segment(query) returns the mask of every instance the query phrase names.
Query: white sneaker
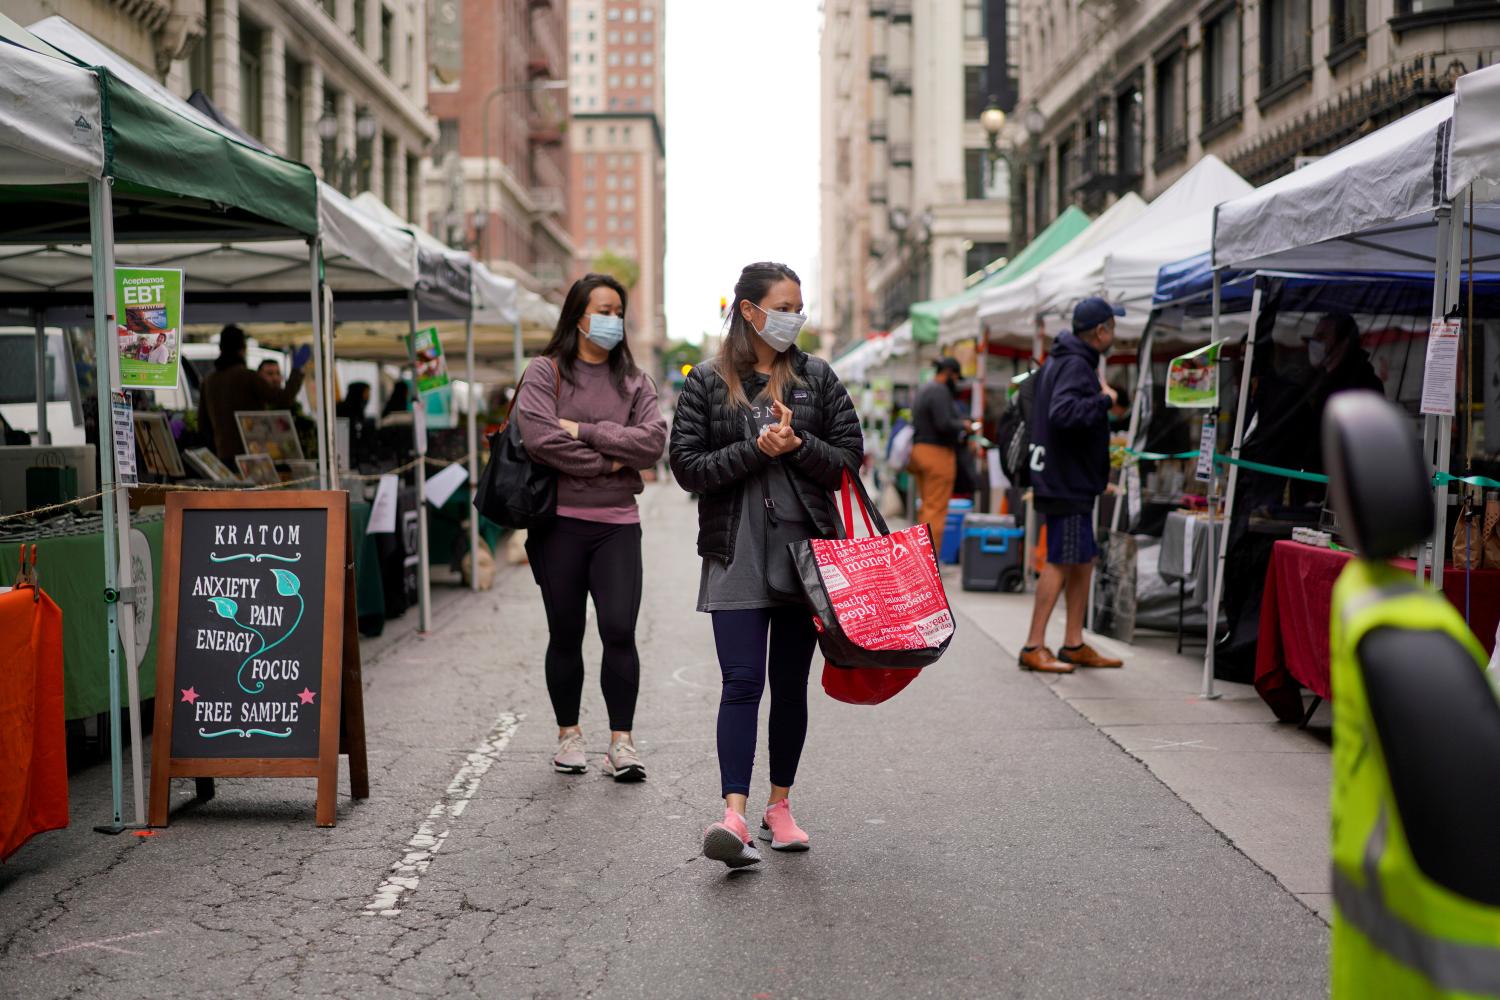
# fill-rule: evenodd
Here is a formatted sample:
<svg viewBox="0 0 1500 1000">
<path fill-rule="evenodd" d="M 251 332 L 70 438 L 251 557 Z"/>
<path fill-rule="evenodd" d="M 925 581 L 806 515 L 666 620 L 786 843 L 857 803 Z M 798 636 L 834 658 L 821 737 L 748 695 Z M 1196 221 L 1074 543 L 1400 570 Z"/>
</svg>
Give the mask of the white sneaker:
<svg viewBox="0 0 1500 1000">
<path fill-rule="evenodd" d="M 584 738 L 581 732 L 570 732 L 560 738 L 558 750 L 552 762 L 557 773 L 574 774 L 583 774 L 587 769 Z"/>
<path fill-rule="evenodd" d="M 611 744 L 604 762 L 605 771 L 618 782 L 638 782 L 645 779 L 646 771 L 636 749 L 629 740 L 620 740 Z"/>
</svg>

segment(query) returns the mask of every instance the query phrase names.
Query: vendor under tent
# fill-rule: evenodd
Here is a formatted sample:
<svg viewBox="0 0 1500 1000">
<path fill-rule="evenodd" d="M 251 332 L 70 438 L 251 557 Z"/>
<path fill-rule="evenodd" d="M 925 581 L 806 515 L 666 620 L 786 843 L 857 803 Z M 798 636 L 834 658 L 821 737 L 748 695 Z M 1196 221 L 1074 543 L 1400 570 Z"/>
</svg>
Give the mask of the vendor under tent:
<svg viewBox="0 0 1500 1000">
<path fill-rule="evenodd" d="M 1017 279 L 985 290 L 978 301 L 978 320 L 991 346 L 1004 345 L 1020 350 L 1031 351 L 1034 357 L 1041 357 L 1048 339 L 1056 336 L 1057 330 L 1046 330 L 1039 290 L 1042 277 L 1048 269 L 1059 266 L 1105 241 L 1145 211 L 1148 203 L 1131 191 L 1123 196 L 1091 222 L 1088 227 L 1055 252 L 1043 263 Z"/>
<path fill-rule="evenodd" d="M 1465 257 L 1471 272 L 1500 272 L 1500 208 L 1495 180 L 1500 178 L 1500 144 L 1493 139 L 1500 122 L 1492 113 L 1497 67 L 1459 78 L 1455 96 L 1440 100 L 1246 196 L 1221 205 L 1215 220 L 1213 259 L 1216 268 L 1317 272 L 1355 270 L 1388 273 L 1428 270 L 1433 274 L 1430 319 L 1460 318 L 1471 349 L 1476 331 L 1469 312 L 1473 299 L 1460 294 Z M 1433 388 L 1449 413 L 1429 414 L 1424 419 L 1424 453 L 1437 478 L 1435 539 L 1418 553 L 1418 576 L 1442 581 L 1448 519 L 1447 476 L 1450 472 L 1455 386 Z M 1244 436 L 1242 412 L 1230 458 L 1239 459 Z M 1259 289 L 1252 304 L 1252 327 L 1256 326 L 1265 294 Z M 1461 134 L 1459 164 L 1452 163 L 1455 133 Z M 1221 547 L 1216 575 L 1222 580 L 1226 551 Z M 1244 367 L 1246 384 L 1254 367 L 1253 359 Z M 1231 498 L 1238 468 L 1231 466 Z M 1468 103 L 1461 116 L 1455 106 Z"/>
<path fill-rule="evenodd" d="M 63 58 L 56 48 L 8 20 L 0 19 L 0 205 L 0 244 L 86 245 L 91 266 L 99 413 L 109 414 L 120 383 L 115 339 L 114 258 L 116 241 L 138 243 L 173 241 L 224 242 L 288 239 L 316 240 L 318 229 L 316 181 L 307 167 L 266 156 L 159 105 L 109 72 Z M 125 505 L 117 502 L 115 456 L 106 436 L 99 451 L 106 584 L 122 598 L 104 602 L 111 705 L 119 705 L 120 647 L 135 648 L 134 614 L 119 614 L 120 603 L 132 605 L 135 597 L 130 560 L 119 558 L 129 545 L 130 520 Z M 144 821 L 140 749 L 139 676 L 126 669 L 136 820 Z M 112 726 L 113 833 L 123 829 L 120 727 Z"/>
</svg>

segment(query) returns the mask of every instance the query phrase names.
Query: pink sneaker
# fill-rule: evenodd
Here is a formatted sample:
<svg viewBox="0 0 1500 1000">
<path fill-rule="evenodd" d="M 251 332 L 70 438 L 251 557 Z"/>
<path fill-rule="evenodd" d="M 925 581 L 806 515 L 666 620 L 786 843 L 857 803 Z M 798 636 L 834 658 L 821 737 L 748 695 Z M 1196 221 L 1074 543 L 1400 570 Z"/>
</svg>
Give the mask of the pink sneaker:
<svg viewBox="0 0 1500 1000">
<path fill-rule="evenodd" d="M 799 827 L 791 815 L 788 800 L 782 800 L 766 810 L 758 837 L 763 841 L 769 841 L 773 850 L 794 852 L 807 851 L 810 847 L 809 835 Z"/>
<path fill-rule="evenodd" d="M 726 807 L 724 820 L 712 825 L 705 830 L 703 845 L 704 857 L 724 863 L 731 869 L 737 869 L 757 864 L 762 860 L 759 850 L 752 842 L 745 819 L 732 809 Z"/>
</svg>

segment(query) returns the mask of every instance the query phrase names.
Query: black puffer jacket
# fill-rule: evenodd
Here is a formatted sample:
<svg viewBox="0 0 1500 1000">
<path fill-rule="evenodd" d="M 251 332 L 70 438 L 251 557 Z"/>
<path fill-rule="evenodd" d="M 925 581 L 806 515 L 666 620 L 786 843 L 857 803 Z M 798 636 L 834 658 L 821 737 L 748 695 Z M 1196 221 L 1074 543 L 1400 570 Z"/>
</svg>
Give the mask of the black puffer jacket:
<svg viewBox="0 0 1500 1000">
<path fill-rule="evenodd" d="M 758 447 L 745 415 L 730 403 L 727 386 L 711 362 L 694 367 L 678 397 L 669 450 L 672 473 L 683 488 L 700 496 L 698 554 L 732 560 L 740 518 L 744 481 L 770 466 L 771 460 Z M 792 363 L 800 381 L 788 390 L 789 398 L 782 401 L 793 410 L 792 425 L 804 444 L 784 459 L 798 494 L 823 537 L 835 537 L 838 520 L 831 494 L 839 487 L 844 469 L 857 473 L 863 456 L 863 434 L 849 394 L 827 363 L 793 348 Z"/>
</svg>

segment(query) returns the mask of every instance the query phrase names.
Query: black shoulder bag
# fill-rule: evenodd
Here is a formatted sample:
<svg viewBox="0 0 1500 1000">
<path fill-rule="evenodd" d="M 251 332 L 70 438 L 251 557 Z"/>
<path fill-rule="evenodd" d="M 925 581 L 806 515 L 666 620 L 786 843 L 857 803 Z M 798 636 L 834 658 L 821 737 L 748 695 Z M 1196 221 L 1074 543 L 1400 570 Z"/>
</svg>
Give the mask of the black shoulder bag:
<svg viewBox="0 0 1500 1000">
<path fill-rule="evenodd" d="M 517 390 L 511 401 L 504 424 L 488 438 L 490 454 L 475 491 L 473 505 L 480 514 L 501 527 L 517 530 L 539 527 L 552 521 L 556 517 L 557 495 L 557 476 L 556 471 L 530 459 L 524 446 L 518 422 L 512 418 L 521 387 L 518 381 Z M 557 364 L 549 359 L 552 368 L 556 395 L 560 396 L 561 378 Z"/>
</svg>

